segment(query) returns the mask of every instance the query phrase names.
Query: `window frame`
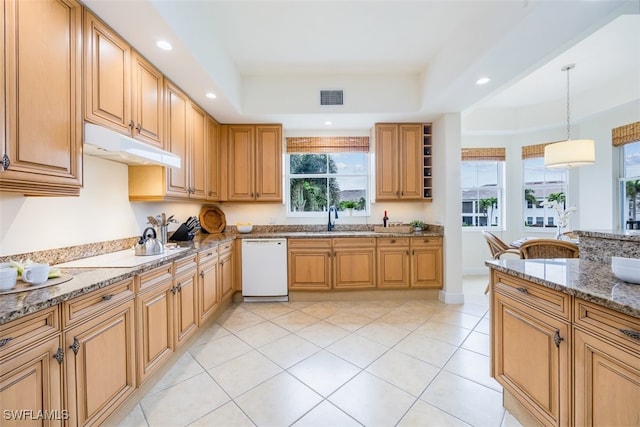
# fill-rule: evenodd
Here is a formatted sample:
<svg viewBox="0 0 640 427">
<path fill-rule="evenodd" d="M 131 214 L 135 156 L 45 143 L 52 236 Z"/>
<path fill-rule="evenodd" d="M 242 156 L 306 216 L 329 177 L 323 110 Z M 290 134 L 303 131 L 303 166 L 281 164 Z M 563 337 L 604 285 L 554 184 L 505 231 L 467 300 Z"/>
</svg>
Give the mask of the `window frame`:
<svg viewBox="0 0 640 427">
<path fill-rule="evenodd" d="M 464 187 L 461 184 L 461 224 L 462 230 L 487 230 L 502 231 L 506 229 L 506 205 L 505 200 L 506 168 L 506 164 L 505 160 L 482 159 L 469 159 L 465 160 L 461 160 L 461 172 L 465 163 L 487 163 L 489 162 L 496 163 L 497 169 L 496 183 L 495 187 L 491 186 L 486 186 Z M 498 225 L 474 225 L 473 222 L 480 223 L 482 212 L 478 205 L 480 200 L 479 193 L 483 189 L 496 189 L 497 206 L 496 210 L 498 221 Z M 476 199 L 465 199 L 463 193 L 476 190 Z M 472 219 L 472 224 L 466 226 L 463 219 L 470 216 Z M 465 203 L 472 206 L 472 212 L 465 212 Z M 488 216 L 486 216 L 488 224 L 490 222 Z"/>
<path fill-rule="evenodd" d="M 320 153 L 310 152 L 306 152 L 284 153 L 285 161 L 284 188 L 286 215 L 289 218 L 324 218 L 327 214 L 327 210 L 319 211 L 292 211 L 291 206 L 291 180 L 299 178 L 315 178 L 326 179 L 329 184 L 329 179 L 343 177 L 362 177 L 365 185 L 365 210 L 354 210 L 348 214 L 349 216 L 362 217 L 367 217 L 371 216 L 371 176 L 372 172 L 371 159 L 371 152 L 343 152 L 324 152 Z M 364 173 L 330 174 L 327 167 L 327 173 L 301 174 L 291 174 L 291 156 L 296 155 L 327 155 L 327 164 L 330 155 L 358 154 L 364 157 L 363 161 Z M 340 210 L 339 214 L 347 215 L 344 210 Z"/>
<path fill-rule="evenodd" d="M 632 219 L 635 223 L 632 229 L 640 228 L 640 206 L 637 205 L 636 218 L 627 218 L 627 213 L 630 207 L 626 206 L 628 202 L 626 196 L 626 183 L 633 181 L 640 181 L 640 172 L 636 175 L 628 175 L 628 168 L 626 151 L 630 147 L 632 147 L 640 152 L 640 141 L 634 141 L 620 146 L 620 170 L 621 177 L 618 179 L 619 183 L 619 203 L 618 207 L 619 211 L 620 224 L 622 229 L 629 229 L 628 221 Z M 636 203 L 640 203 L 640 195 L 636 195 Z"/>
</svg>

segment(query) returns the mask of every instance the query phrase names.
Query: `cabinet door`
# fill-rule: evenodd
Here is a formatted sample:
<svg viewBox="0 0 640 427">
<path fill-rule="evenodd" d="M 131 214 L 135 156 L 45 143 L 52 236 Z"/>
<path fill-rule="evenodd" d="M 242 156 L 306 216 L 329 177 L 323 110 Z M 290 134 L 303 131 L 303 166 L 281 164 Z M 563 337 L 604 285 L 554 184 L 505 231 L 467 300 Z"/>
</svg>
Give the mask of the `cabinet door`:
<svg viewBox="0 0 640 427">
<path fill-rule="evenodd" d="M 39 343 L 16 355 L 0 360 L 0 398 L 1 406 L 4 411 L 2 415 L 2 426 L 22 426 L 26 425 L 24 417 L 28 420 L 30 415 L 25 410 L 32 411 L 30 416 L 35 416 L 39 413 L 50 414 L 52 419 L 46 424 L 39 425 L 60 426 L 69 414 L 62 402 L 63 390 L 62 369 L 61 365 L 63 355 L 61 335 L 57 334 L 46 340 Z M 15 413 L 7 412 L 13 410 L 17 411 Z M 34 420 L 32 424 L 37 425 Z M 56 358 L 60 358 L 60 363 Z"/>
<path fill-rule="evenodd" d="M 254 176 L 255 126 L 238 126 L 234 125 L 227 128 L 228 160 L 228 201 L 250 201 L 255 199 Z"/>
<path fill-rule="evenodd" d="M 332 286 L 332 258 L 331 239 L 288 239 L 288 286 L 289 290 L 330 290 Z"/>
<path fill-rule="evenodd" d="M 189 181 L 188 177 L 189 169 L 187 151 L 187 141 L 188 117 L 190 102 L 187 96 L 178 88 L 170 82 L 165 79 L 165 92 L 166 100 L 165 117 L 167 129 L 165 141 L 165 149 L 180 157 L 181 161 L 181 168 L 167 167 L 167 196 L 171 196 L 184 198 L 188 197 L 188 191 Z"/>
<path fill-rule="evenodd" d="M 136 389 L 135 367 L 134 324 L 134 301 L 130 300 L 105 313 L 68 330 L 64 333 L 67 352 L 65 368 L 66 372 L 67 402 L 70 413 L 70 425 L 99 424 L 115 410 Z"/>
<path fill-rule="evenodd" d="M 422 166 L 423 160 L 423 129 L 421 124 L 401 124 L 399 127 L 399 132 L 400 154 L 398 170 L 400 175 L 399 182 L 400 180 L 400 198 L 404 200 L 415 199 L 421 200 L 423 197 L 423 170 Z"/>
<path fill-rule="evenodd" d="M 131 115 L 131 48 L 127 43 L 89 12 L 85 11 L 85 118 L 90 121 L 113 129 L 119 132 L 130 135 L 133 128 L 133 123 Z"/>
<path fill-rule="evenodd" d="M 441 238 L 413 238 L 411 242 L 411 287 L 416 288 L 442 288 L 443 284 L 442 247 L 442 242 Z"/>
<path fill-rule="evenodd" d="M 132 98 L 134 129 L 133 134 L 136 139 L 142 140 L 152 145 L 163 148 L 163 134 L 164 118 L 163 116 L 164 88 L 163 74 L 137 53 L 134 53 L 132 62 L 133 66 L 132 73 Z"/>
<path fill-rule="evenodd" d="M 81 85 L 82 64 L 81 47 L 82 11 L 81 5 L 73 0 L 22 1 L 16 0 L 3 1 L 5 31 L 3 49 L 2 79 L 6 79 L 6 92 L 2 98 L 5 115 L 1 115 L 4 138 L 0 147 L 10 162 L 7 170 L 0 171 L 0 186 L 3 190 L 42 195 L 77 195 L 82 184 L 82 118 Z"/>
<path fill-rule="evenodd" d="M 219 304 L 218 291 L 218 259 L 217 254 L 212 254 L 205 262 L 201 261 L 198 267 L 198 319 L 199 325 L 203 325 L 215 311 Z M 211 251 L 216 252 L 213 249 Z"/>
<path fill-rule="evenodd" d="M 198 310 L 197 303 L 197 271 L 194 263 L 194 267 L 187 272 L 176 277 L 175 281 L 174 290 L 175 318 L 175 340 L 177 348 L 189 337 L 197 330 L 198 321 L 197 314 Z"/>
<path fill-rule="evenodd" d="M 142 385 L 146 378 L 162 365 L 167 358 L 171 356 L 174 348 L 173 331 L 172 280 L 170 278 L 159 285 L 139 294 L 136 298 L 136 327 L 137 335 L 136 339 L 138 382 Z"/>
<path fill-rule="evenodd" d="M 399 159 L 399 147 L 398 126 L 394 124 L 379 124 L 375 126 L 376 133 L 375 145 L 376 159 L 376 200 L 397 200 L 399 197 L 399 173 L 398 169 Z"/>
<path fill-rule="evenodd" d="M 206 189 L 208 184 L 207 180 L 208 164 L 207 153 L 208 151 L 205 140 L 207 132 L 206 114 L 199 108 L 195 104 L 191 103 L 190 116 L 190 127 L 189 148 L 188 153 L 190 169 L 189 176 L 190 180 L 190 184 L 189 188 L 190 198 L 202 200 L 206 199 L 207 194 Z"/>
<path fill-rule="evenodd" d="M 545 425 L 569 425 L 571 404 L 570 395 L 571 364 L 569 358 L 571 345 L 568 323 L 531 308 L 498 292 L 494 292 L 493 301 L 493 346 L 492 357 L 494 377 L 526 407 L 530 413 Z"/>
<path fill-rule="evenodd" d="M 640 418 L 640 363 L 640 343 L 636 352 L 628 350 L 578 329 L 574 329 L 575 385 L 575 416 L 574 420 L 576 426 L 626 426 L 637 425 Z"/>
<path fill-rule="evenodd" d="M 221 149 L 220 138 L 220 126 L 214 119 L 207 115 L 206 122 L 206 127 L 207 131 L 206 135 L 207 155 L 208 162 L 207 167 L 207 176 L 208 182 L 207 195 L 207 199 L 214 201 L 221 200 L 222 195 L 221 190 L 222 185 L 226 185 L 226 176 L 224 183 L 222 182 L 220 158 Z"/>
<path fill-rule="evenodd" d="M 282 152 L 282 134 L 280 125 L 271 125 L 269 126 L 256 126 L 255 171 L 256 171 L 255 184 L 255 189 L 256 193 L 255 197 L 257 201 L 274 201 L 278 202 L 282 201 L 282 178 L 281 174 Z"/>
<path fill-rule="evenodd" d="M 375 238 L 334 238 L 332 243 L 333 247 L 333 268 L 334 278 L 333 285 L 335 289 L 373 288 L 376 284 L 375 278 L 376 274 L 375 260 L 376 256 L 376 243 Z"/>
<path fill-rule="evenodd" d="M 228 298 L 232 296 L 234 289 L 234 271 L 232 250 L 230 249 L 219 254 L 220 284 L 220 301 L 224 301 Z"/>
<path fill-rule="evenodd" d="M 410 283 L 409 239 L 405 238 L 379 238 L 377 250 L 377 286 L 380 288 L 408 288 Z"/>
</svg>

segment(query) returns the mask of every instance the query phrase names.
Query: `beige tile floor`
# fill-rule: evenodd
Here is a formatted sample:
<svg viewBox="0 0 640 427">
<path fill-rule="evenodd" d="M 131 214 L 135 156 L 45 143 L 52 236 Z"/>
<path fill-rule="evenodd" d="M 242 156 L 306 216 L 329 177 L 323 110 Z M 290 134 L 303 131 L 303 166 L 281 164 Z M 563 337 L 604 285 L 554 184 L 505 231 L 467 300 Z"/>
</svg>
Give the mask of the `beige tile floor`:
<svg viewBox="0 0 640 427">
<path fill-rule="evenodd" d="M 519 426 L 518 422 L 502 408 L 502 388 L 489 374 L 489 341 L 488 298 L 483 293 L 487 280 L 487 276 L 469 276 L 464 279 L 465 305 L 447 305 L 435 300 L 339 302 L 241 303 L 233 305 L 218 318 L 216 323 L 202 334 L 189 349 L 122 422 L 120 426 L 342 426 Z"/>
</svg>

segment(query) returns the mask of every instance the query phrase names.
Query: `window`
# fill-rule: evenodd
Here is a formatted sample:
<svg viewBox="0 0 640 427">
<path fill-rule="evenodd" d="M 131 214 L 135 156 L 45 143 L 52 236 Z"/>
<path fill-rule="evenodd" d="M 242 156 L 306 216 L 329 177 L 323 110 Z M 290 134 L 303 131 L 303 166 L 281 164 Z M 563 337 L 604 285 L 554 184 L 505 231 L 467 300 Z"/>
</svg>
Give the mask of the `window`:
<svg viewBox="0 0 640 427">
<path fill-rule="evenodd" d="M 503 215 L 504 162 L 505 154 L 504 148 L 479 148 L 475 149 L 462 149 L 461 175 L 462 189 L 462 227 L 501 227 Z"/>
<path fill-rule="evenodd" d="M 287 216 L 323 216 L 330 206 L 337 206 L 339 211 L 365 215 L 369 213 L 369 169 L 368 138 L 360 137 L 355 139 L 366 140 L 366 145 L 348 146 L 353 138 L 321 138 L 287 138 L 286 175 L 287 203 Z M 336 145 L 336 141 L 346 143 Z"/>
<path fill-rule="evenodd" d="M 622 206 L 621 210 L 622 216 L 622 223 L 628 229 L 640 229 L 640 141 L 627 144 L 622 147 L 623 153 L 623 163 L 621 185 L 621 196 Z"/>
<path fill-rule="evenodd" d="M 544 144 L 522 147 L 523 167 L 523 223 L 526 228 L 556 228 L 555 212 L 552 208 L 543 205 L 544 202 L 556 200 L 565 207 L 567 203 L 565 192 L 568 184 L 568 173 L 566 169 L 549 169 L 544 167 Z M 531 221 L 534 216 L 536 221 Z"/>
</svg>

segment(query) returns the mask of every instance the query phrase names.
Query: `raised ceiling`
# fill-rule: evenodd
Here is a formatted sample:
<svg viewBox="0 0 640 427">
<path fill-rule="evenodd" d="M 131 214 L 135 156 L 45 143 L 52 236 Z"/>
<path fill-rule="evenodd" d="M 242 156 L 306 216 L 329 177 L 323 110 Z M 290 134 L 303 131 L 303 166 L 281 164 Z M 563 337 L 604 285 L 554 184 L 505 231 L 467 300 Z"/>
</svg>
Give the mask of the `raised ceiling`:
<svg viewBox="0 0 640 427">
<path fill-rule="evenodd" d="M 577 94 L 623 79 L 630 83 L 631 98 L 640 99 L 640 1 L 626 1 L 298 1 L 88 0 L 83 2 L 111 26 L 220 122 L 281 122 L 288 130 L 369 129 L 374 122 L 432 120 L 443 113 L 475 111 L 479 109 L 512 109 L 557 102 L 565 97 L 565 78 L 559 70 L 566 63 L 577 63 L 572 76 L 572 90 Z M 344 106 L 335 107 L 319 106 L 320 89 L 344 89 Z M 154 44 L 161 39 L 169 40 L 175 48 L 170 52 L 160 51 Z M 486 75 L 492 79 L 488 85 L 477 86 L 474 81 Z M 210 91 L 218 95 L 213 101 L 204 96 Z"/>
</svg>

